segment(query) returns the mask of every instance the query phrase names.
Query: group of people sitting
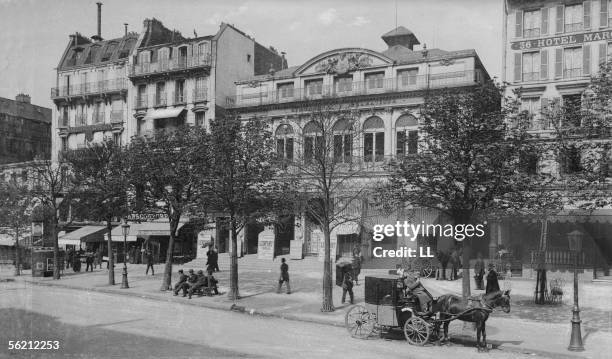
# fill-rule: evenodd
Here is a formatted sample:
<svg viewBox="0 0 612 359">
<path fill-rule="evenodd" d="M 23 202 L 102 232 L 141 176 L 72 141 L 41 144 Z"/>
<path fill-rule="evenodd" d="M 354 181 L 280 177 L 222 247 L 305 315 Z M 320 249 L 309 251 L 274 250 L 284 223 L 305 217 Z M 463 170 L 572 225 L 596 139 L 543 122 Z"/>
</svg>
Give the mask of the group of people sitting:
<svg viewBox="0 0 612 359">
<path fill-rule="evenodd" d="M 193 269 L 189 269 L 187 276 L 182 269 L 178 271 L 179 275 L 179 280 L 174 287 L 174 295 L 178 296 L 180 290 L 185 298 L 188 294 L 189 299 L 191 299 L 194 293 L 203 294 L 205 293 L 210 295 L 215 294 L 219 294 L 217 285 L 218 281 L 214 277 L 212 268 L 208 268 L 206 276 L 202 270 L 198 270 L 196 274 Z"/>
</svg>

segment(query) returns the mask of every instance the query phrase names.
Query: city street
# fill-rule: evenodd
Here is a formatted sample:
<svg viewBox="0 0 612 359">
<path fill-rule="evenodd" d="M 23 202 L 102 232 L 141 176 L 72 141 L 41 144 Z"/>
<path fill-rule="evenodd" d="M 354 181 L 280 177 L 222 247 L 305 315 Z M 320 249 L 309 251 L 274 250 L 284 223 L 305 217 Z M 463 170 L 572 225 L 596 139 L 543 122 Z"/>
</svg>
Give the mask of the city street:
<svg viewBox="0 0 612 359">
<path fill-rule="evenodd" d="M 417 358 L 442 357 L 471 358 L 477 355 L 476 348 L 458 345 L 415 347 L 408 344 L 401 338 L 390 340 L 377 339 L 367 340 L 352 339 L 343 328 L 278 319 L 255 317 L 177 303 L 167 303 L 145 299 L 39 286 L 19 282 L 0 284 L 0 331 L 3 340 L 1 353 L 10 353 L 12 357 L 59 357 L 70 356 L 91 358 L 100 357 L 148 357 L 159 358 L 180 357 L 228 358 L 245 357 L 276 357 L 321 358 L 340 357 L 363 358 Z M 59 340 L 60 350 L 31 351 L 23 350 L 8 351 L 8 340 Z M 517 358 L 534 356 L 493 350 L 481 356 L 500 358 Z"/>
</svg>

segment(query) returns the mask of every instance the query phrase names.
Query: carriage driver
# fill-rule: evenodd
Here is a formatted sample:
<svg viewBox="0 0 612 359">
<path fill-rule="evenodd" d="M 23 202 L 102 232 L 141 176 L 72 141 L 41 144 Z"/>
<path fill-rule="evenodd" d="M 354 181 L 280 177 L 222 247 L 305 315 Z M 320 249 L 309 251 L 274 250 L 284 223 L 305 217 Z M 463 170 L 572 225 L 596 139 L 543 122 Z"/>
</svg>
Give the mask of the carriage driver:
<svg viewBox="0 0 612 359">
<path fill-rule="evenodd" d="M 411 273 L 405 272 L 403 280 L 404 284 L 404 288 L 409 291 L 418 298 L 420 306 L 421 311 L 418 315 L 428 315 L 432 314 L 431 306 L 433 301 L 433 298 L 429 292 L 425 288 L 422 284 L 419 279 L 418 273 Z"/>
</svg>

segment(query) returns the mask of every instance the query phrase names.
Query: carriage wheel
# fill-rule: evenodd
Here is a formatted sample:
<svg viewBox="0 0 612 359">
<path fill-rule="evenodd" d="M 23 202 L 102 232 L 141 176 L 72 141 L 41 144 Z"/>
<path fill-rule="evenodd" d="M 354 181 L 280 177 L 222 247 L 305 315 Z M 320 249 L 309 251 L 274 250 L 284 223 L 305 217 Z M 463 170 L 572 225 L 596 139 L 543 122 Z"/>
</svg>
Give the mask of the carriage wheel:
<svg viewBox="0 0 612 359">
<path fill-rule="evenodd" d="M 375 319 L 373 314 L 369 312 L 364 306 L 360 305 L 355 305 L 346 313 L 345 320 L 345 325 L 348 331 L 353 338 L 366 339 L 373 333 L 375 325 Z"/>
<path fill-rule="evenodd" d="M 421 318 L 417 317 L 412 317 L 406 321 L 404 325 L 404 333 L 407 340 L 410 344 L 422 346 L 426 344 L 428 341 L 431 333 L 429 324 Z"/>
</svg>

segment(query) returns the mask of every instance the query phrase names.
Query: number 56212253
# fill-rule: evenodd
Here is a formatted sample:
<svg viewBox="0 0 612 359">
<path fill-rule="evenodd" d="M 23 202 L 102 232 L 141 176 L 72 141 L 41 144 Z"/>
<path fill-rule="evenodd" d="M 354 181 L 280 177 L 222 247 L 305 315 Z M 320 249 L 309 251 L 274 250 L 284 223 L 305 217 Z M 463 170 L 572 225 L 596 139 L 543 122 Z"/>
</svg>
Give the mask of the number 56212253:
<svg viewBox="0 0 612 359">
<path fill-rule="evenodd" d="M 8 343 L 8 350 L 57 350 L 60 348 L 59 341 L 45 340 L 10 340 Z"/>
</svg>

